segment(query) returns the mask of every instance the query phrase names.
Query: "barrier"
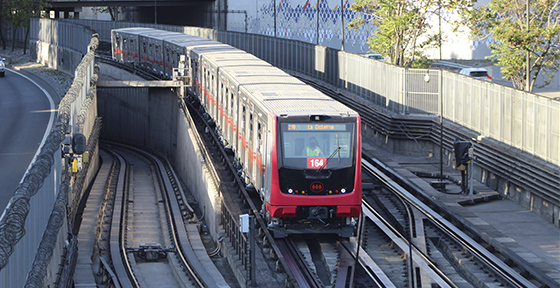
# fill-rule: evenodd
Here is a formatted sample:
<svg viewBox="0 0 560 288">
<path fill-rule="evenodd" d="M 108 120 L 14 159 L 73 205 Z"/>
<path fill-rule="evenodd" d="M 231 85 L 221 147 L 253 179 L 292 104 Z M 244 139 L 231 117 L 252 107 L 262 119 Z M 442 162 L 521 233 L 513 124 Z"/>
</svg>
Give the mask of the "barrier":
<svg viewBox="0 0 560 288">
<path fill-rule="evenodd" d="M 100 127 L 100 119 L 96 118 L 95 91 L 91 89 L 90 83 L 96 80 L 94 66 L 94 53 L 99 43 L 97 35 L 93 35 L 92 31 L 82 26 L 65 23 L 59 25 L 55 21 L 44 19 L 32 19 L 32 31 L 41 37 L 31 40 L 39 52 L 44 46 L 49 51 L 57 51 L 52 55 L 37 53 L 38 59 L 51 67 L 75 74 L 74 82 L 59 105 L 58 118 L 45 143 L 40 148 L 40 152 L 30 167 L 0 219 L 0 287 L 60 287 L 72 282 L 60 277 L 72 275 L 72 259 L 75 259 L 76 238 L 71 236 L 72 223 L 75 210 L 67 208 L 69 202 L 77 208 L 76 202 L 80 199 L 87 184 L 94 176 L 97 165 L 97 143 Z M 61 145 L 66 137 L 75 133 L 82 133 L 87 136 L 87 150 L 91 157 L 78 173 L 72 173 L 69 167 L 70 156 L 61 154 Z M 80 40 L 88 37 L 90 41 L 79 50 Z M 69 40 L 60 40 L 69 36 Z M 68 261 L 60 261 L 67 257 Z M 82 59 L 76 64 L 78 58 Z M 56 32 L 61 27 L 60 33 Z"/>
</svg>

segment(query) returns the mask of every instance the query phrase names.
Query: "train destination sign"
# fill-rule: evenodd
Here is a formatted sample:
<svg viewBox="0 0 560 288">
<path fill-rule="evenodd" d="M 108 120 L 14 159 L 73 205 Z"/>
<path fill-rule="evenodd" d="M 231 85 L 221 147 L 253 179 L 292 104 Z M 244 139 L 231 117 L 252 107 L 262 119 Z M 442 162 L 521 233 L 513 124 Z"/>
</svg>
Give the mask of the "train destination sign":
<svg viewBox="0 0 560 288">
<path fill-rule="evenodd" d="M 319 124 L 288 124 L 288 131 L 346 131 L 346 124 L 328 124 L 323 123 Z"/>
</svg>

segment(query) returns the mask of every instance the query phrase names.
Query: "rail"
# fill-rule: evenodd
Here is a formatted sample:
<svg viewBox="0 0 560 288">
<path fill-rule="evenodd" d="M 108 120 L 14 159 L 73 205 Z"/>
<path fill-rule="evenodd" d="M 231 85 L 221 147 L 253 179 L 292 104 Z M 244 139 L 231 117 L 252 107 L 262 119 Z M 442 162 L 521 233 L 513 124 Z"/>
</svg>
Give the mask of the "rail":
<svg viewBox="0 0 560 288">
<path fill-rule="evenodd" d="M 486 250 L 483 246 L 473 240 L 460 230 L 425 204 L 415 198 L 408 192 L 371 163 L 363 159 L 362 163 L 364 168 L 374 175 L 391 191 L 403 199 L 410 205 L 422 213 L 432 222 L 436 225 L 450 237 L 462 245 L 473 255 L 511 285 L 515 287 L 536 287 L 534 284 L 521 275 L 511 267 Z"/>
</svg>

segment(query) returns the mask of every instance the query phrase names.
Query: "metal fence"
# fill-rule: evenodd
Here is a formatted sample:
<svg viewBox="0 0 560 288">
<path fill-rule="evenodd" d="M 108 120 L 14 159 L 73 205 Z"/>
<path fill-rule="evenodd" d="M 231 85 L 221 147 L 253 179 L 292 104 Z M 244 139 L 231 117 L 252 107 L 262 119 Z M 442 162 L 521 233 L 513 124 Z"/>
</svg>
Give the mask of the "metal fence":
<svg viewBox="0 0 560 288">
<path fill-rule="evenodd" d="M 541 158 L 555 165 L 560 165 L 560 101 L 555 100 L 490 82 L 482 81 L 446 71 L 403 68 L 383 63 L 354 54 L 304 42 L 261 35 L 226 31 L 218 31 L 207 28 L 189 27 L 92 20 L 63 20 L 72 23 L 78 23 L 89 26 L 100 34 L 100 41 L 110 42 L 110 29 L 137 26 L 152 27 L 164 30 L 176 31 L 220 41 L 242 49 L 280 68 L 320 80 L 344 93 L 348 93 L 393 113 L 408 115 L 441 115 L 441 106 L 446 121 L 452 121 L 473 130 L 482 137 L 489 137 Z M 428 74 L 430 81 L 425 81 Z"/>
</svg>

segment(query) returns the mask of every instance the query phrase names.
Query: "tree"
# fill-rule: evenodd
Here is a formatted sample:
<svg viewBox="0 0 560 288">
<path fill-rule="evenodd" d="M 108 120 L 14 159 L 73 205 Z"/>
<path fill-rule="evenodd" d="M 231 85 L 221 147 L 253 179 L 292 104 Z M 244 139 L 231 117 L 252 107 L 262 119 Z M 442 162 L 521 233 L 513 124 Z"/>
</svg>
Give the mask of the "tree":
<svg viewBox="0 0 560 288">
<path fill-rule="evenodd" d="M 545 76 L 545 85 L 550 83 L 560 64 L 560 0 L 493 0 L 487 5 L 483 5 L 477 8 L 466 11 L 466 22 L 472 30 L 472 35 L 477 39 L 483 40 L 489 38 L 494 40 L 490 47 L 493 55 L 486 57 L 495 60 L 498 65 L 502 66 L 501 72 L 505 75 L 505 79 L 511 81 L 515 88 L 533 91 L 537 77 L 541 74 Z M 526 12 L 528 3 L 530 5 L 529 18 Z M 529 69 L 527 69 L 527 52 L 529 56 Z M 529 23 L 529 32 L 527 32 L 527 23 Z M 527 73 L 529 73 L 529 82 L 527 82 Z"/>
<path fill-rule="evenodd" d="M 27 39 L 29 32 L 30 19 L 33 17 L 41 17 L 40 13 L 46 9 L 49 5 L 49 4 L 41 0 L 3 0 L 2 3 L 1 15 L 2 27 L 8 27 L 12 32 L 12 51 L 15 50 L 16 34 L 18 28 L 26 28 L 26 38 L 24 42 L 24 54 L 26 49 Z M 3 41 L 3 47 L 5 50 L 5 41 Z M 6 29 L 2 29 L 3 32 Z"/>
<path fill-rule="evenodd" d="M 125 7 L 110 6 L 106 6 L 104 7 L 97 7 L 92 10 L 96 11 L 98 13 L 109 13 L 110 16 L 112 21 L 118 21 L 119 19 L 119 15 L 123 13 L 124 13 Z"/>
<path fill-rule="evenodd" d="M 415 66 L 427 58 L 424 54 L 426 50 L 438 47 L 441 43 L 441 36 L 439 32 L 429 32 L 432 26 L 428 19 L 433 16 L 439 17 L 442 12 L 442 8 L 448 9 L 456 9 L 469 6 L 471 0 L 418 0 L 414 1 L 404 0 L 357 0 L 350 7 L 351 11 L 363 13 L 367 18 L 358 17 L 352 20 L 348 27 L 355 29 L 363 25 L 370 23 L 376 27 L 375 32 L 367 42 L 372 52 L 386 55 L 390 63 L 400 66 Z"/>
</svg>

